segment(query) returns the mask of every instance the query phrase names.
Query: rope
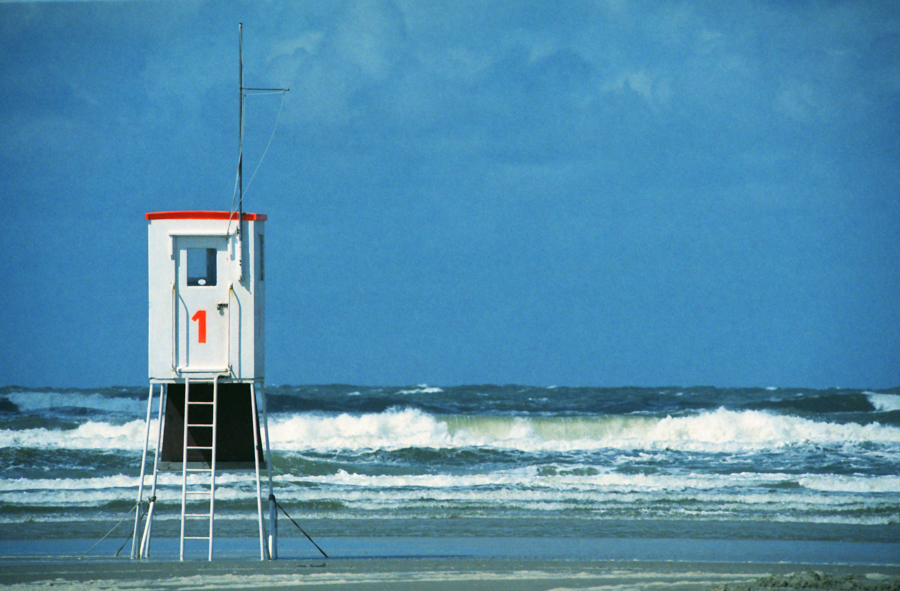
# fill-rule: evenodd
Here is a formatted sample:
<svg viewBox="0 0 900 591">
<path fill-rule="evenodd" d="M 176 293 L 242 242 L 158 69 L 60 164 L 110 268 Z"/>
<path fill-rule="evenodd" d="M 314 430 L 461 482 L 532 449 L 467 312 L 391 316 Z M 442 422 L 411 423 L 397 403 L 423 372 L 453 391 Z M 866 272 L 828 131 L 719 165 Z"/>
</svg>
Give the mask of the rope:
<svg viewBox="0 0 900 591">
<path fill-rule="evenodd" d="M 79 560 L 83 559 L 86 556 L 98 545 L 104 540 L 112 534 L 125 520 L 129 518 L 131 513 L 135 511 L 140 505 L 136 503 L 133 508 L 129 510 L 127 514 L 105 535 L 83 554 L 79 558 Z M 118 556 L 125 544 L 123 545 L 115 555 Z M 130 540 L 133 534 L 134 533 L 130 534 L 128 539 Z M 140 518 L 143 519 L 143 514 Z M 125 541 L 126 545 L 128 540 Z"/>
<path fill-rule="evenodd" d="M 241 200 L 243 199 L 245 193 L 248 192 L 251 185 L 270 147 L 278 127 L 285 99 L 286 91 L 278 91 L 270 92 L 259 92 L 251 94 L 245 94 L 245 98 L 251 96 L 260 96 L 274 94 L 281 94 L 281 101 L 275 123 L 271 134 L 265 149 L 244 191 L 242 191 Z M 226 234 L 230 233 L 231 222 L 235 209 L 235 202 L 239 189 L 238 185 L 240 177 L 237 172 L 231 207 L 229 215 L 229 223 L 227 227 Z M 242 153 L 243 145 L 239 152 L 239 165 L 242 158 Z M 242 128 L 241 134 L 244 132 Z"/>
<path fill-rule="evenodd" d="M 245 193 L 248 192 L 251 185 L 269 149 L 277 129 L 280 119 L 286 94 L 286 92 L 280 92 L 281 96 L 281 101 L 275 124 L 274 126 L 266 147 L 247 185 Z M 249 96 L 259 96 L 265 94 L 275 94 L 273 93 L 259 93 L 254 95 L 246 95 Z"/>
<path fill-rule="evenodd" d="M 278 507 L 284 514 L 304 535 L 323 555 L 325 558 L 329 558 L 328 556 L 315 542 L 299 525 L 295 520 L 288 515 L 284 508 L 275 500 L 274 495 L 270 495 L 270 500 L 274 502 L 276 507 Z"/>
<path fill-rule="evenodd" d="M 121 552 L 134 535 L 134 531 L 131 531 L 126 539 L 117 551 L 114 556 L 118 557 Z M 142 513 L 139 521 L 142 522 L 147 513 Z"/>
</svg>

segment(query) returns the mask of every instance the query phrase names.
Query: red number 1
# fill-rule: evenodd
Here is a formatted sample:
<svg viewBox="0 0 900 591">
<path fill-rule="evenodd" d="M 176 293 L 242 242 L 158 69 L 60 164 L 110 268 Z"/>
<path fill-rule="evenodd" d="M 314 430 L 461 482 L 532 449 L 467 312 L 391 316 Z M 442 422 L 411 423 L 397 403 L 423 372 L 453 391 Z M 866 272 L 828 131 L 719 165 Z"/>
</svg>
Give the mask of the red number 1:
<svg viewBox="0 0 900 591">
<path fill-rule="evenodd" d="M 199 310 L 192 316 L 191 321 L 198 321 L 198 342 L 202 344 L 206 343 L 206 310 Z"/>
</svg>

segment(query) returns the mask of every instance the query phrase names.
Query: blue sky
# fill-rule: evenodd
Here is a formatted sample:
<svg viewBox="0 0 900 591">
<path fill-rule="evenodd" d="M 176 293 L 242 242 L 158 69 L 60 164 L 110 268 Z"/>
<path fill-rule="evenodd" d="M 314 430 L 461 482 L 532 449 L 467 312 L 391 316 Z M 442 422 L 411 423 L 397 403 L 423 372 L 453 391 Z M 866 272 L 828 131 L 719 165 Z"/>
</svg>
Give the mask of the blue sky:
<svg viewBox="0 0 900 591">
<path fill-rule="evenodd" d="M 145 211 L 230 208 L 237 160 L 238 22 L 244 22 L 245 85 L 289 88 L 271 149 L 245 194 L 245 210 L 267 214 L 267 382 L 373 384 L 687 385 L 887 388 L 900 385 L 900 9 L 895 2 L 633 2 L 335 1 L 319 2 L 0 2 L 0 163 L 2 181 L 0 384 L 61 386 L 139 385 L 147 381 L 147 279 Z M 281 99 L 275 95 L 247 97 L 245 171 L 247 181 L 273 129 Z"/>
</svg>

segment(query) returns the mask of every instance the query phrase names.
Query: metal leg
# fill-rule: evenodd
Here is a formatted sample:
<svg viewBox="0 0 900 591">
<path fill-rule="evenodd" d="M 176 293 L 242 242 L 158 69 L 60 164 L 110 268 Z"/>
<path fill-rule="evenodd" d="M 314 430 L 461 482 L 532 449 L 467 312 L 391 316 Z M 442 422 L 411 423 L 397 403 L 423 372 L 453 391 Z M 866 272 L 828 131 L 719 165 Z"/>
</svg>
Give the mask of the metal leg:
<svg viewBox="0 0 900 591">
<path fill-rule="evenodd" d="M 272 460 L 267 419 L 267 401 L 263 384 L 260 382 L 260 395 L 262 406 L 263 428 L 265 439 L 265 453 L 267 469 L 269 498 L 269 555 L 272 560 L 278 559 L 277 546 L 277 519 L 276 502 L 274 494 L 272 475 Z"/>
<path fill-rule="evenodd" d="M 257 408 L 257 404 L 254 384 L 251 382 L 250 387 L 252 414 L 251 419 L 253 427 L 255 473 L 256 475 L 257 497 L 259 527 L 260 541 L 260 558 L 262 561 L 266 560 L 265 537 L 265 526 L 263 516 L 261 492 L 259 457 L 259 437 L 257 419 L 258 415 Z"/>
<path fill-rule="evenodd" d="M 142 500 L 147 452 L 149 441 L 151 412 L 153 396 L 153 384 L 151 384 L 149 390 L 146 423 L 146 431 L 142 459 L 140 477 L 136 512 L 134 530 L 132 540 L 131 559 L 137 558 L 138 549 L 137 542 L 140 521 L 142 516 Z"/>
<path fill-rule="evenodd" d="M 167 384 L 161 384 L 159 401 L 158 418 L 158 434 L 154 457 L 154 462 L 151 494 L 148 511 L 139 553 L 140 558 L 149 557 L 149 553 L 152 523 L 155 507 L 158 478 L 158 471 L 165 417 L 164 410 L 166 404 L 167 392 Z"/>
</svg>

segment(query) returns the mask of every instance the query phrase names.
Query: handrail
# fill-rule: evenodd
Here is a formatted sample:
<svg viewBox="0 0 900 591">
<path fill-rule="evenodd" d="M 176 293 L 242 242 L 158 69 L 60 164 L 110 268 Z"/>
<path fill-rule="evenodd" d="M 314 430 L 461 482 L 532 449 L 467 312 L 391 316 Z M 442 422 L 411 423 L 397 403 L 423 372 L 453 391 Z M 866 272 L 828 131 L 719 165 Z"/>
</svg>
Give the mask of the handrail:
<svg viewBox="0 0 900 591">
<path fill-rule="evenodd" d="M 173 372 L 177 372 L 177 304 L 176 281 L 172 281 L 172 315 L 171 313 L 172 320 L 172 361 L 171 365 Z"/>
<path fill-rule="evenodd" d="M 234 295 L 235 302 L 238 303 L 236 292 L 233 290 L 233 282 L 229 285 L 228 306 L 228 332 L 227 341 L 226 364 L 229 370 L 232 370 L 231 353 L 231 340 L 232 330 L 231 321 L 232 317 L 231 296 Z M 238 360 L 240 363 L 240 352 L 239 350 Z"/>
</svg>

